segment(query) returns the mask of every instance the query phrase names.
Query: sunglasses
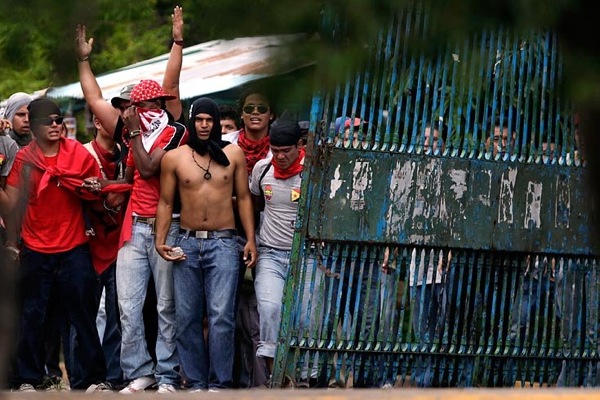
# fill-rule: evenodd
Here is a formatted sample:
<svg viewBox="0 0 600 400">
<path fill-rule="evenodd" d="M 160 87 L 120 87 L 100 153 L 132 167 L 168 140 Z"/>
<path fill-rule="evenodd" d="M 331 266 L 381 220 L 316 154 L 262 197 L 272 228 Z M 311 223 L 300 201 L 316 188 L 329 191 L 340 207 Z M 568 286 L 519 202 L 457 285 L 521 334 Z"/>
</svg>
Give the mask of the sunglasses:
<svg viewBox="0 0 600 400">
<path fill-rule="evenodd" d="M 51 126 L 53 122 L 57 124 L 57 125 L 61 125 L 63 121 L 64 117 L 63 116 L 59 116 L 57 117 L 49 117 L 39 118 L 35 119 L 35 121 L 42 125 L 47 126 Z"/>
<path fill-rule="evenodd" d="M 268 112 L 269 110 L 269 106 L 262 104 L 256 104 L 258 105 L 252 104 L 248 104 L 242 108 L 243 112 L 247 114 L 250 114 L 254 112 L 254 110 L 257 110 L 259 114 L 264 114 Z"/>
</svg>

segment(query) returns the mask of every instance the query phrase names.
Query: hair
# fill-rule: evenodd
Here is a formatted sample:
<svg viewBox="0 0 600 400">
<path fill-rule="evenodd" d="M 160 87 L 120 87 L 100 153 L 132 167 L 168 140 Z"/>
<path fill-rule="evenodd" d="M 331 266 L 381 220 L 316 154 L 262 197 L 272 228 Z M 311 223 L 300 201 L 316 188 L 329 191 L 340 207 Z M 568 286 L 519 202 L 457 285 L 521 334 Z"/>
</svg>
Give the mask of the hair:
<svg viewBox="0 0 600 400">
<path fill-rule="evenodd" d="M 224 104 L 219 106 L 220 116 L 221 119 L 228 119 L 233 120 L 235 124 L 238 130 L 241 126 L 240 114 L 235 107 L 234 107 L 230 105 Z"/>
<path fill-rule="evenodd" d="M 258 94 L 265 98 L 268 102 L 271 113 L 275 114 L 272 102 L 272 97 L 266 89 L 258 86 L 251 86 L 246 89 L 241 95 L 238 101 L 238 111 L 241 115 L 244 104 L 247 98 L 248 97 L 253 94 Z"/>
</svg>

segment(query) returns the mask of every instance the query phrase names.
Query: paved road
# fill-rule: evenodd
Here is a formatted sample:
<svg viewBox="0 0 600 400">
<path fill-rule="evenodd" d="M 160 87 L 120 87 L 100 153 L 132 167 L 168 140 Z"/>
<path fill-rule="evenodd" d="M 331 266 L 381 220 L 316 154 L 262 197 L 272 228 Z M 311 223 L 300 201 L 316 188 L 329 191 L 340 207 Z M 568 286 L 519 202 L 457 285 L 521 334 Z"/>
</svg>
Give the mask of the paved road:
<svg viewBox="0 0 600 400">
<path fill-rule="evenodd" d="M 181 392 L 171 395 L 161 395 L 151 392 L 135 395 L 136 399 L 144 400 L 149 399 L 165 399 L 182 400 L 186 399 L 243 400 L 311 400 L 315 399 L 326 400 L 340 400 L 344 399 L 363 400 L 389 400 L 393 399 L 404 400 L 593 400 L 600 399 L 600 390 L 594 389 L 523 388 L 519 389 L 391 389 L 387 390 L 377 389 L 298 389 L 294 390 L 286 389 L 235 390 L 223 391 L 219 393 L 208 393 L 192 394 Z M 115 394 L 104 394 L 88 395 L 78 392 L 28 393 L 5 392 L 0 394 L 0 398 L 9 400 L 24 399 L 33 400 L 42 398 L 46 400 L 73 399 L 89 399 L 95 397 L 100 397 L 107 400 L 124 399 L 123 395 Z"/>
</svg>

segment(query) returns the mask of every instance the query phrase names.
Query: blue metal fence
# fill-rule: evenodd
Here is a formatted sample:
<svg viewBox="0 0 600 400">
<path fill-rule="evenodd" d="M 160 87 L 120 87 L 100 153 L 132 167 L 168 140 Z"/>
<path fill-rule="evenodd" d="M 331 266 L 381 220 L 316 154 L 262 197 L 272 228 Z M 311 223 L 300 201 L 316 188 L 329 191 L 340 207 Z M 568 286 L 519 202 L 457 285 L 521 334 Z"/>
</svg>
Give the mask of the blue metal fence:
<svg viewBox="0 0 600 400">
<path fill-rule="evenodd" d="M 360 387 L 405 386 L 490 386 L 541 385 L 592 386 L 598 385 L 598 251 L 595 210 L 591 202 L 576 113 L 569 101 L 562 96 L 562 64 L 558 39 L 552 32 L 517 32 L 503 28 L 480 32 L 460 42 L 428 46 L 429 14 L 419 7 L 400 10 L 371 46 L 368 66 L 347 76 L 335 89 L 314 94 L 309 147 L 311 162 L 304 179 L 290 274 L 287 281 L 274 379 L 275 387 L 290 382 L 322 387 L 331 385 Z"/>
</svg>

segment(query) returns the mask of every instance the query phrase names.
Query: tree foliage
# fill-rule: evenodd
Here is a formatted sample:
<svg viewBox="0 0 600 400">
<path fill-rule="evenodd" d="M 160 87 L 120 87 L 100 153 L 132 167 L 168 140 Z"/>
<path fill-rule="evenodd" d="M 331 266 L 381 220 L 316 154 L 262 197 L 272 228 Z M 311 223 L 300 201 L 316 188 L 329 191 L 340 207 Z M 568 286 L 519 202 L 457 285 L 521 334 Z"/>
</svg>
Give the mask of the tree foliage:
<svg viewBox="0 0 600 400">
<path fill-rule="evenodd" d="M 96 73 L 101 73 L 168 52 L 171 38 L 171 25 L 170 16 L 175 5 L 181 5 L 184 10 L 186 44 L 190 45 L 214 39 L 267 34 L 315 31 L 319 23 L 319 3 L 312 0 L 297 3 L 285 0 L 281 2 L 235 0 L 209 0 L 201 2 L 190 0 L 183 0 L 176 3 L 162 0 L 139 0 L 132 2 L 109 0 L 5 0 L 7 12 L 0 14 L 0 68 L 3 73 L 0 82 L 0 98 L 6 98 L 15 91 L 32 92 L 46 87 L 60 85 L 77 80 L 77 73 L 74 49 L 74 35 L 76 24 L 81 23 L 86 24 L 88 36 L 94 37 L 93 66 Z"/>
</svg>

